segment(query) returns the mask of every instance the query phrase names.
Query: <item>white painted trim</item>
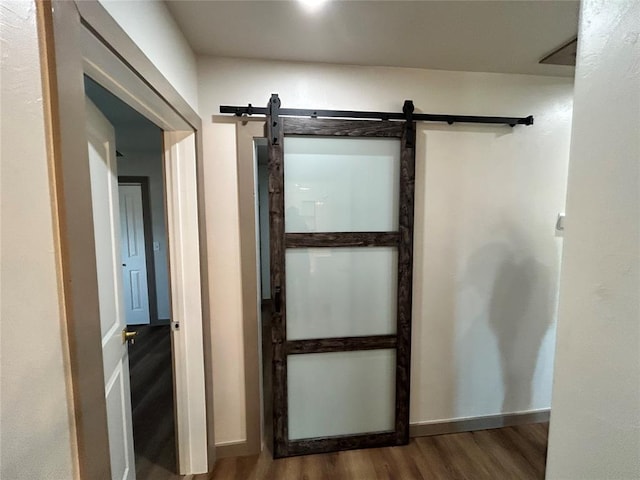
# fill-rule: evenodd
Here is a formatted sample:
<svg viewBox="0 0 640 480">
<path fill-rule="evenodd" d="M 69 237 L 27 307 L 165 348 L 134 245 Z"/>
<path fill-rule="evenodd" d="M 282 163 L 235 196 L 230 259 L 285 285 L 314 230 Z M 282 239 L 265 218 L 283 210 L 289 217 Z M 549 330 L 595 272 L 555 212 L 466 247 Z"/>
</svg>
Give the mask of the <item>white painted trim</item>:
<svg viewBox="0 0 640 480">
<path fill-rule="evenodd" d="M 549 421 L 550 413 L 550 409 L 542 409 L 506 414 L 463 418 L 415 423 L 410 424 L 410 436 L 415 437 L 437 435 L 491 429 L 525 424 L 547 422 Z"/>
<path fill-rule="evenodd" d="M 217 443 L 216 442 L 216 447 L 219 448 L 242 446 L 246 445 L 246 440 L 239 440 L 237 441 L 228 441 Z"/>
<path fill-rule="evenodd" d="M 83 67 L 85 74 L 92 78 L 117 97 L 164 130 L 188 130 L 192 127 L 167 103 L 160 99 L 157 94 L 141 81 L 139 77 L 119 59 L 92 33 L 85 26 L 81 26 L 81 46 L 83 58 Z"/>
<path fill-rule="evenodd" d="M 195 134 L 191 132 L 165 132 L 165 164 L 167 219 L 169 239 L 171 295 L 172 299 L 172 334 L 176 423 L 179 474 L 207 473 L 207 433 L 203 336 L 200 268 Z"/>
</svg>

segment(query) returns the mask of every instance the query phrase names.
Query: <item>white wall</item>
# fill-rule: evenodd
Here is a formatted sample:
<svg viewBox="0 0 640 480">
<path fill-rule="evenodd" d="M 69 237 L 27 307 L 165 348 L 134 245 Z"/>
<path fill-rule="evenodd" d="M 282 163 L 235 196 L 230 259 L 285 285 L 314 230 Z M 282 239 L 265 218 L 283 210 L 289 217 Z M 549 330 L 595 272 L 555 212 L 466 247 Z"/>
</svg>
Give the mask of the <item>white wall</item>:
<svg viewBox="0 0 640 480">
<path fill-rule="evenodd" d="M 196 59 L 194 54 L 164 2 L 160 0 L 99 0 L 102 5 L 121 27 L 188 103 L 197 112 L 198 98 L 196 71 Z"/>
<path fill-rule="evenodd" d="M 7 479 L 32 479 L 39 478 L 72 479 L 78 476 L 68 354 L 66 347 L 58 274 L 57 237 L 54 231 L 51 182 L 46 147 L 41 74 L 36 25 L 35 2 L 4 2 L 0 8 L 0 41 L 2 45 L 1 90 L 1 247 L 0 354 L 1 381 L 0 414 L 1 435 L 0 477 Z"/>
<path fill-rule="evenodd" d="M 204 120 L 219 112 L 220 104 L 265 106 L 271 93 L 279 93 L 284 107 L 400 111 L 404 99 L 413 99 L 419 112 L 522 116 L 533 114 L 537 120 L 534 127 L 455 126 L 421 125 L 418 131 L 411 423 L 417 423 L 549 408 L 555 334 L 555 316 L 561 239 L 554 236 L 555 216 L 564 209 L 572 103 L 572 80 L 530 76 L 273 62 L 199 57 L 199 113 Z M 206 208 L 218 221 L 209 224 L 212 237 L 238 231 L 238 218 L 229 211 L 237 196 L 234 153 L 215 150 L 211 134 L 205 129 L 205 164 L 217 165 L 225 175 L 209 175 L 206 188 L 216 192 L 217 203 L 208 202 Z M 214 333 L 214 345 L 225 343 L 224 332 L 234 335 L 222 357 L 214 350 L 214 362 L 236 366 L 241 360 L 241 304 L 236 296 L 218 299 L 226 314 L 212 319 L 225 327 Z M 237 407 L 224 415 L 242 415 L 243 376 L 214 377 L 217 391 L 224 390 L 227 402 Z M 239 279 L 239 263 L 210 264 L 211 285 Z M 216 441 L 242 439 L 242 430 L 226 430 L 222 437 L 216 429 Z M 237 241 L 224 243 L 226 258 L 239 256 Z M 216 411 L 216 427 L 227 421 Z M 221 126 L 211 130 L 221 135 Z"/>
<path fill-rule="evenodd" d="M 584 0 L 582 8 L 575 90 L 575 104 L 567 200 L 566 245 L 563 258 L 557 348 L 547 469 L 548 479 L 640 479 L 640 126 L 640 3 L 633 0 L 611 2 Z"/>
<path fill-rule="evenodd" d="M 116 125 L 116 142 L 124 157 L 118 157 L 118 176 L 146 176 L 149 180 L 149 191 L 153 242 L 157 242 L 159 249 L 154 251 L 155 281 L 158 319 L 163 320 L 170 319 L 170 304 L 168 250 L 165 207 L 165 194 L 163 170 L 162 131 L 158 128 L 152 125 L 148 127 L 128 127 L 124 125 Z"/>
</svg>

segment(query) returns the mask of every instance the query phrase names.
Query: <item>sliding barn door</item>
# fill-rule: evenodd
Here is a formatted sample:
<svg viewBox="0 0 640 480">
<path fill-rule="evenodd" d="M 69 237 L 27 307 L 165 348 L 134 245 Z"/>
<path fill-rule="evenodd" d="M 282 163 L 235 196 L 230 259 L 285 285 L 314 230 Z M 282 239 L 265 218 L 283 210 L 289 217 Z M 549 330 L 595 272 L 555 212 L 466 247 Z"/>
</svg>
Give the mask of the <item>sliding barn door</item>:
<svg viewBox="0 0 640 480">
<path fill-rule="evenodd" d="M 408 440 L 414 171 L 414 125 L 406 122 L 272 118 L 269 122 L 269 173 L 272 299 L 273 407 L 274 456 L 279 457 L 348 449 L 405 444 Z"/>
</svg>

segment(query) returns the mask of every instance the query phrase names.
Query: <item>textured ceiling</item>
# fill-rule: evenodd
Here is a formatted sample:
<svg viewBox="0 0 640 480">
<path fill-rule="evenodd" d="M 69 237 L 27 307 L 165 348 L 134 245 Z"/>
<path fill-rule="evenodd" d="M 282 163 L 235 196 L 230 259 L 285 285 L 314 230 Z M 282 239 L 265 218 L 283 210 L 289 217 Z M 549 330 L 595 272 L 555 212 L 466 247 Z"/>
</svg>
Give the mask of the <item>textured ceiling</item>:
<svg viewBox="0 0 640 480">
<path fill-rule="evenodd" d="M 495 1 L 474 0 L 418 1 L 331 0 L 319 11 L 311 14 L 297 1 L 210 1 L 168 0 L 167 4 L 176 21 L 196 53 L 216 56 L 363 65 L 393 66 L 453 70 L 572 76 L 574 71 L 572 66 L 540 65 L 539 60 L 577 35 L 579 2 L 572 0 L 517 0 Z"/>
</svg>

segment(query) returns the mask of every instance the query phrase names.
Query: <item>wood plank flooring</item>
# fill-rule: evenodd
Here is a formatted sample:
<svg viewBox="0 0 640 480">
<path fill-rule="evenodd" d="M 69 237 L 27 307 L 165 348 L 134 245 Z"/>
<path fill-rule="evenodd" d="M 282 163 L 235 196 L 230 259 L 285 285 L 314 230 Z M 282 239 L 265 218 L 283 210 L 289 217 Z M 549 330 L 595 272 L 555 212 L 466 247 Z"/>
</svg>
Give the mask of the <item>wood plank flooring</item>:
<svg viewBox="0 0 640 480">
<path fill-rule="evenodd" d="M 542 423 L 481 431 L 415 438 L 407 446 L 359 450 L 273 460 L 267 452 L 254 456 L 219 459 L 212 474 L 194 476 L 194 480 L 418 480 L 502 480 L 544 479 L 548 428 L 548 423 Z"/>
<path fill-rule="evenodd" d="M 134 345 L 129 345 L 130 379 L 131 387 L 134 444 L 137 480 L 159 480 L 181 478 L 177 476 L 174 417 L 173 386 L 170 327 L 164 326 L 148 326 L 132 327 L 128 329 L 139 331 Z"/>
<path fill-rule="evenodd" d="M 176 474 L 176 461 L 170 335 L 169 326 L 141 327 L 135 345 L 129 347 L 137 480 L 144 480 L 401 480 L 531 480 L 544 478 L 548 429 L 548 423 L 526 425 L 465 433 L 415 438 L 407 446 L 359 450 L 274 460 L 268 452 L 253 456 L 219 459 L 213 473 L 183 477 Z"/>
</svg>

